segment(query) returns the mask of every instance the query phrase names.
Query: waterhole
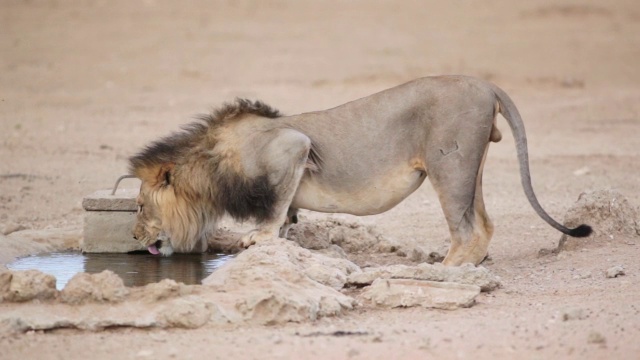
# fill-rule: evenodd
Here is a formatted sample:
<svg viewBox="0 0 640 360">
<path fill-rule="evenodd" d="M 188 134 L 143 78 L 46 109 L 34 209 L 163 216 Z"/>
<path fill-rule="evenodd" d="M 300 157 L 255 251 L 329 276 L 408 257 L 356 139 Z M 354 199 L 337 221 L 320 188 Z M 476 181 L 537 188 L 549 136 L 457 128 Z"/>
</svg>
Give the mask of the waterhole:
<svg viewBox="0 0 640 360">
<path fill-rule="evenodd" d="M 169 257 L 158 256 L 146 253 L 122 254 L 97 253 L 59 252 L 23 257 L 6 266 L 12 270 L 27 270 L 34 269 L 55 276 L 57 280 L 56 287 L 60 291 L 74 275 L 80 272 L 99 273 L 105 270 L 111 270 L 122 278 L 125 286 L 140 286 L 166 279 L 170 279 L 187 284 L 200 284 L 202 280 L 227 261 L 233 257 L 232 255 L 206 253 L 202 254 L 174 254 Z"/>
</svg>

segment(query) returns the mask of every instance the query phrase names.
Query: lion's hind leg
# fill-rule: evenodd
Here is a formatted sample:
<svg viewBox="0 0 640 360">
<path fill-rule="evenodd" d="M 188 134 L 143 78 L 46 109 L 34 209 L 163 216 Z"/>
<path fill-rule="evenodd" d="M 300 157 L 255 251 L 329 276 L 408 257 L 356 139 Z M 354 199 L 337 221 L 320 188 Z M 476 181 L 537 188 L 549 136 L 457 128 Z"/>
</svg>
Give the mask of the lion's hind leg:
<svg viewBox="0 0 640 360">
<path fill-rule="evenodd" d="M 304 172 L 311 145 L 310 139 L 305 135 L 295 130 L 289 129 L 280 129 L 264 147 L 261 152 L 260 161 L 276 194 L 277 199 L 270 217 L 258 224 L 258 228 L 251 231 L 244 236 L 241 241 L 245 248 L 262 241 L 278 237 L 281 233 L 281 226 L 285 229 L 284 235 L 286 235 L 288 215 L 290 206 Z M 291 218 L 295 217 L 297 213 L 292 213 Z"/>
<path fill-rule="evenodd" d="M 483 150 L 471 149 L 462 155 L 463 145 L 457 151 L 447 154 L 440 153 L 438 161 L 431 161 L 433 165 L 430 170 L 430 179 L 438 195 L 451 234 L 451 246 L 443 262 L 446 265 L 459 265 L 466 263 L 480 264 L 487 255 L 489 243 L 493 234 L 493 226 L 485 209 L 482 191 L 482 176 L 484 161 L 488 148 L 488 142 Z"/>
</svg>

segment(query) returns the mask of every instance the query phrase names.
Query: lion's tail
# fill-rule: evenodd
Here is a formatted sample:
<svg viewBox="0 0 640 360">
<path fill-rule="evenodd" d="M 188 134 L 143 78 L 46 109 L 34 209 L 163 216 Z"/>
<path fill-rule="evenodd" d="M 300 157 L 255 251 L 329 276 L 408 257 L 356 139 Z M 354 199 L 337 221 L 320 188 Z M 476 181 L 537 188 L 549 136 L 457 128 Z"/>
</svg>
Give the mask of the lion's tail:
<svg viewBox="0 0 640 360">
<path fill-rule="evenodd" d="M 572 229 L 566 227 L 554 220 L 541 206 L 535 194 L 532 186 L 530 173 L 526 135 L 522 119 L 515 105 L 509 96 L 502 90 L 496 86 L 493 86 L 493 90 L 497 98 L 499 106 L 499 111 L 508 122 L 515 140 L 520 170 L 521 182 L 526 196 L 531 205 L 538 215 L 550 225 L 561 232 L 573 237 L 585 237 L 590 235 L 592 231 L 591 227 L 584 224 Z"/>
</svg>

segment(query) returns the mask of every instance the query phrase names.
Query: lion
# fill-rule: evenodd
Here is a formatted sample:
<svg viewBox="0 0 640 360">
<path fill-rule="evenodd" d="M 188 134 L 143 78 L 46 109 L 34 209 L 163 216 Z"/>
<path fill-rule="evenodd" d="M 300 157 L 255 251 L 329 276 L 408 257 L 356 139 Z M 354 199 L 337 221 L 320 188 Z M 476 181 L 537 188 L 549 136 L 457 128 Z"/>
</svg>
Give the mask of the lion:
<svg viewBox="0 0 640 360">
<path fill-rule="evenodd" d="M 437 194 L 449 228 L 451 245 L 443 261 L 444 265 L 478 264 L 486 258 L 494 227 L 485 209 L 482 191 L 482 174 L 489 143 L 501 141 L 501 134 L 495 125 L 498 112 L 507 120 L 515 140 L 522 184 L 526 197 L 537 214 L 553 228 L 573 237 L 587 237 L 591 232 L 591 226 L 583 225 L 570 229 L 555 221 L 539 204 L 532 187 L 529 168 L 527 142 L 523 122 L 517 108 L 507 94 L 492 83 L 466 76 L 441 76 L 421 78 L 328 110 L 286 116 L 262 102 L 239 99 L 184 127 L 182 131 L 154 142 L 130 158 L 130 173 L 142 181 L 138 199 L 138 212 L 134 235 L 151 253 L 169 255 L 174 251 L 206 250 L 206 241 L 216 229 L 216 223 L 225 213 L 239 221 L 253 220 L 257 227 L 243 236 L 241 242 L 246 247 L 277 237 L 286 237 L 288 229 L 297 222 L 297 209 L 328 213 L 345 213 L 362 216 L 382 213 L 392 208 L 410 195 L 428 178 Z"/>
</svg>

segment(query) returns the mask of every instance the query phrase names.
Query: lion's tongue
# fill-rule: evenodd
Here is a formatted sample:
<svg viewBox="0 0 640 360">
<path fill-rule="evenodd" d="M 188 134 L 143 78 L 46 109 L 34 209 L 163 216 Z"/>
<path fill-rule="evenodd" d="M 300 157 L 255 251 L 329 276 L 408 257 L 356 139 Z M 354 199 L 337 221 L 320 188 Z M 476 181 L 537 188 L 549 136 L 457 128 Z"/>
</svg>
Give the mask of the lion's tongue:
<svg viewBox="0 0 640 360">
<path fill-rule="evenodd" d="M 151 254 L 156 255 L 158 255 L 160 253 L 156 246 L 157 245 L 150 245 L 149 247 L 148 245 L 148 250 Z"/>
</svg>

